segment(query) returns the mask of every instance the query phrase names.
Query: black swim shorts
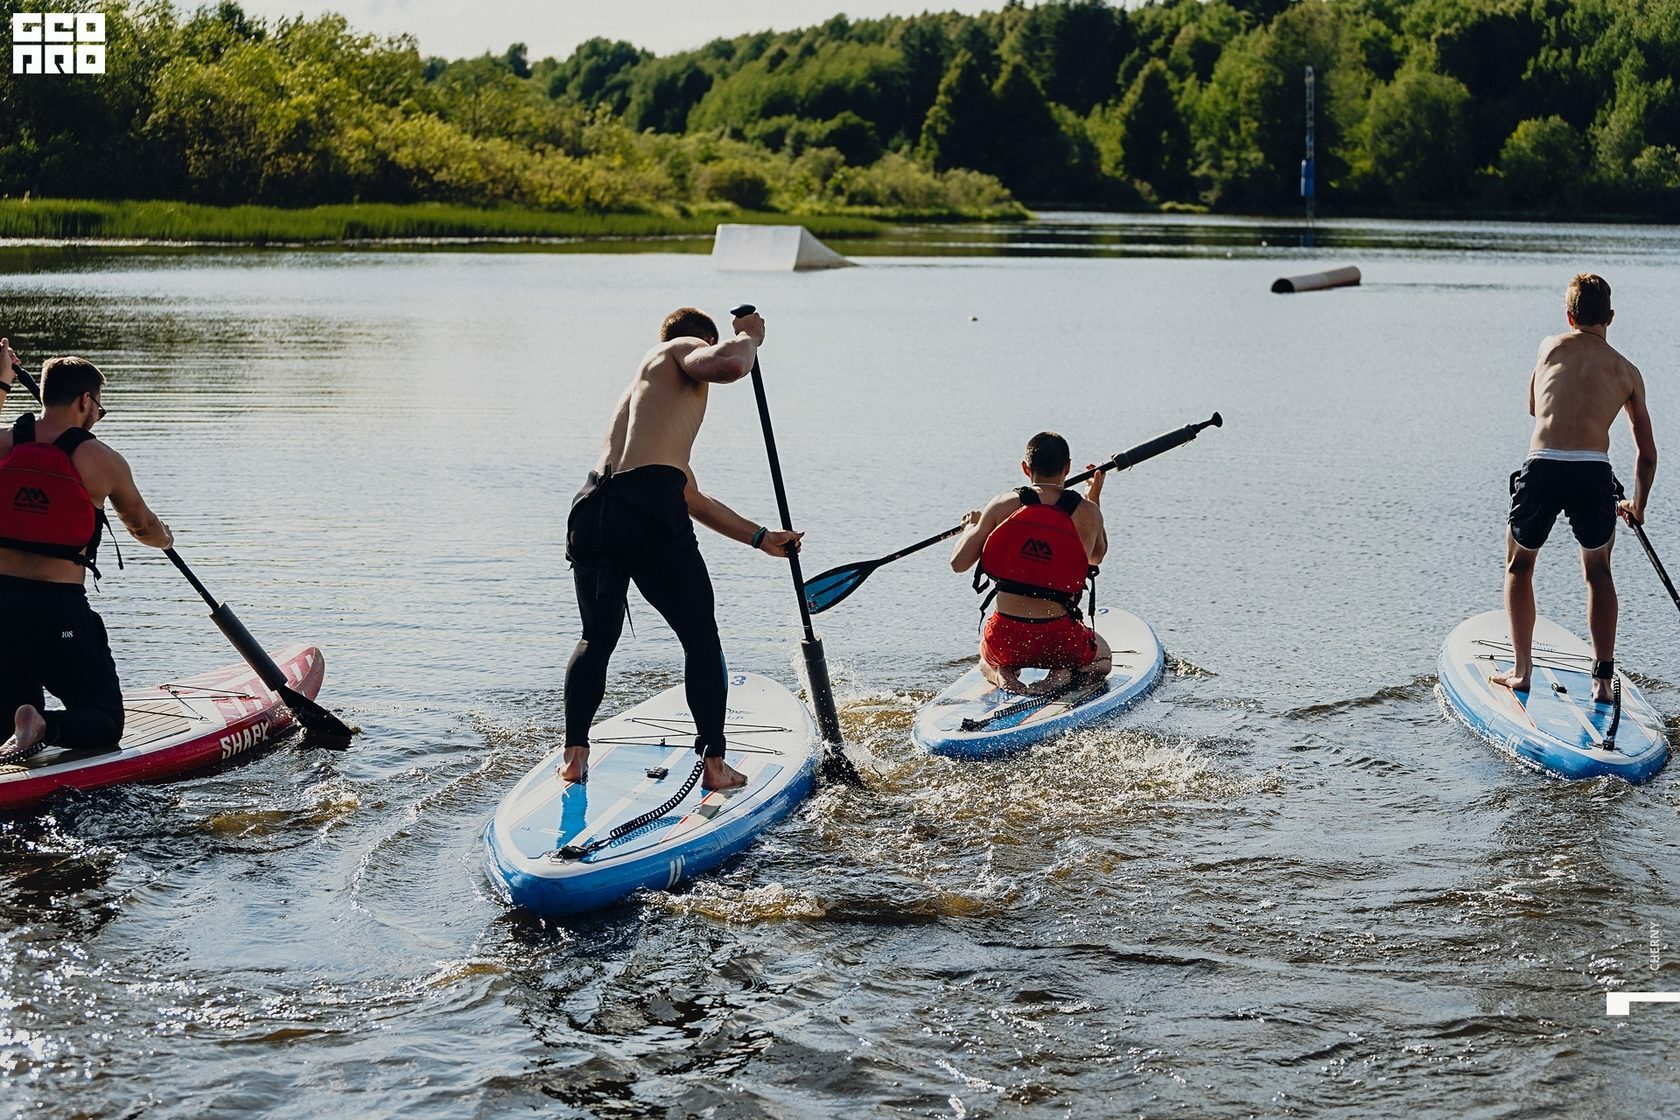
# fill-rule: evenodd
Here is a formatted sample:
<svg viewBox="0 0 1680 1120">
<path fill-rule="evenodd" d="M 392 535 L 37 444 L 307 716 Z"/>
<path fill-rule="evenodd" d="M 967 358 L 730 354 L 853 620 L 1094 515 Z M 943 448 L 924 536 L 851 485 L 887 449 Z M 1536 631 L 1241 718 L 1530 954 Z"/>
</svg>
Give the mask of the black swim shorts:
<svg viewBox="0 0 1680 1120">
<path fill-rule="evenodd" d="M 1546 541 L 1560 511 L 1567 515 L 1575 539 L 1587 550 L 1601 548 L 1614 537 L 1617 515 L 1618 488 L 1610 463 L 1599 461 L 1574 462 L 1544 459 L 1530 459 L 1510 478 L 1512 502 L 1509 519 L 1512 536 L 1521 547 L 1537 551 Z"/>
</svg>

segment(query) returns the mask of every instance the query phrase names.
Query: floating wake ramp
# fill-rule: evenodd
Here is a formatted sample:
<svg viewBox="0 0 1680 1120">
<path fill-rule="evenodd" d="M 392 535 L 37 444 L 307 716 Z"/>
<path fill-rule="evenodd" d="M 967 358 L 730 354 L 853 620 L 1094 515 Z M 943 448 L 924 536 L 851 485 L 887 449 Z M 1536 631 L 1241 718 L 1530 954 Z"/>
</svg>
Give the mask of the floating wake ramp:
<svg viewBox="0 0 1680 1120">
<path fill-rule="evenodd" d="M 854 263 L 825 245 L 801 225 L 768 225 L 718 224 L 711 258 L 718 269 L 733 271 L 799 271 L 847 267 Z"/>
</svg>

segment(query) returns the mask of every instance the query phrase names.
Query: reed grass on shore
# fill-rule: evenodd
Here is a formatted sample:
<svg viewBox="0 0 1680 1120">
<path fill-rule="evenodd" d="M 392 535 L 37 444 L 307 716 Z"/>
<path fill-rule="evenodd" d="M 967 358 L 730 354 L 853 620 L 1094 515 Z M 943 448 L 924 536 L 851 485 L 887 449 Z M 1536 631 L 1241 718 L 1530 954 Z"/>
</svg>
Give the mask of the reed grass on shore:
<svg viewBox="0 0 1680 1120">
<path fill-rule="evenodd" d="M 710 236 L 719 221 L 803 224 L 819 237 L 867 238 L 882 232 L 886 223 L 869 217 L 725 212 L 678 216 L 657 214 L 553 212 L 506 207 L 488 209 L 441 203 L 390 204 L 376 203 L 337 204 L 301 209 L 247 205 L 224 207 L 165 201 L 107 201 L 64 199 L 0 198 L 0 238 L 57 239 L 127 239 L 166 242 L 204 241 L 249 244 L 320 243 L 451 238 L 607 239 L 673 236 Z"/>
</svg>

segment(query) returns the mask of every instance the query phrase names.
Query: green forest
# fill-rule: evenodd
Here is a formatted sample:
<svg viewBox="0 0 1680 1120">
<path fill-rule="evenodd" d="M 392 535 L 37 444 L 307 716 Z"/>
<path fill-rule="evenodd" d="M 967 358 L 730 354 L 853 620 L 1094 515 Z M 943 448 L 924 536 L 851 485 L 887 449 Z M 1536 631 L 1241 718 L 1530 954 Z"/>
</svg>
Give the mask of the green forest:
<svg viewBox="0 0 1680 1120">
<path fill-rule="evenodd" d="M 0 195 L 17 198 L 172 200 L 221 206 L 424 202 L 595 215 L 638 214 L 685 218 L 738 211 L 896 217 L 1015 216 L 1026 206 L 1298 213 L 1306 112 L 1304 68 L 1315 70 L 1318 212 L 1328 214 L 1621 215 L 1646 219 L 1680 217 L 1680 0 L 1169 0 L 1126 9 L 1096 0 L 1062 0 L 968 16 L 949 12 L 854 22 L 841 15 L 800 31 L 737 35 L 661 58 L 624 41 L 589 40 L 566 59 L 532 59 L 522 43 L 498 55 L 452 60 L 423 56 L 412 39 L 361 35 L 340 16 L 263 22 L 230 1 L 186 12 L 160 0 L 107 3 L 108 73 L 95 76 L 7 77 L 0 85 Z M 0 26 L 38 5 L 0 0 Z"/>
</svg>

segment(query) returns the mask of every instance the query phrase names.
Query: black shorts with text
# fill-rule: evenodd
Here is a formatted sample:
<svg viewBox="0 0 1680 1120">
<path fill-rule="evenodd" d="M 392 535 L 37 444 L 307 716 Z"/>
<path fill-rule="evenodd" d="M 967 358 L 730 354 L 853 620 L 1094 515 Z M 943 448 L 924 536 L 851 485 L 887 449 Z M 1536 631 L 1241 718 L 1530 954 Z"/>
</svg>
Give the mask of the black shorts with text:
<svg viewBox="0 0 1680 1120">
<path fill-rule="evenodd" d="M 1509 521 L 1512 536 L 1520 546 L 1534 551 L 1545 543 L 1560 512 L 1567 516 L 1574 536 L 1582 547 L 1589 550 L 1603 547 L 1614 537 L 1619 489 L 1609 462 L 1573 462 L 1545 459 L 1529 459 L 1511 478 L 1510 489 L 1512 500 Z"/>
</svg>

